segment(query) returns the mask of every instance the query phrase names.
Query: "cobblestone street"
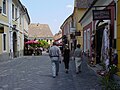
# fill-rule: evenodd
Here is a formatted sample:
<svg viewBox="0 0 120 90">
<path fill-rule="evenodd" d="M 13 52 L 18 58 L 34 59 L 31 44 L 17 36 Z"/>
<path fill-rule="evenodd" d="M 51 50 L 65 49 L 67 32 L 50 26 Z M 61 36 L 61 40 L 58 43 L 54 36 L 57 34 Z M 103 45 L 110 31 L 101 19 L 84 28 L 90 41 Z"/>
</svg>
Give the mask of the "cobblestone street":
<svg viewBox="0 0 120 90">
<path fill-rule="evenodd" d="M 94 72 L 89 68 L 88 67 L 85 61 L 86 61 L 85 57 L 82 59 L 84 59 L 82 65 L 82 71 L 80 74 L 76 74 L 75 71 L 74 61 L 70 61 L 70 69 L 68 74 L 65 73 L 63 63 L 60 64 L 60 70 L 59 74 L 56 78 L 52 78 L 51 68 L 51 64 L 50 59 L 47 53 L 45 53 L 41 56 L 27 56 L 20 58 L 19 58 L 12 60 L 0 64 L 0 90 L 101 90 L 101 88 L 99 82 L 100 82 L 98 78 Z"/>
</svg>

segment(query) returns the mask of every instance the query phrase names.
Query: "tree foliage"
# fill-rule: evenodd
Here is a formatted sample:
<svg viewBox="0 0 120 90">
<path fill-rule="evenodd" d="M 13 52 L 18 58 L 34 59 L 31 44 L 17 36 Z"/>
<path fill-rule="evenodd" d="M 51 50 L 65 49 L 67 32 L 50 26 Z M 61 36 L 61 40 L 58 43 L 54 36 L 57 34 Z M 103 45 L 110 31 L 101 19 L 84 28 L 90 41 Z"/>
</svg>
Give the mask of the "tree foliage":
<svg viewBox="0 0 120 90">
<path fill-rule="evenodd" d="M 38 41 L 39 43 L 37 46 L 39 47 L 48 48 L 49 46 L 48 42 L 44 40 L 40 40 Z"/>
<path fill-rule="evenodd" d="M 39 47 L 48 48 L 50 46 L 47 41 L 43 40 L 38 40 L 39 43 L 37 44 L 29 44 L 30 46 L 34 48 L 35 47 Z"/>
</svg>

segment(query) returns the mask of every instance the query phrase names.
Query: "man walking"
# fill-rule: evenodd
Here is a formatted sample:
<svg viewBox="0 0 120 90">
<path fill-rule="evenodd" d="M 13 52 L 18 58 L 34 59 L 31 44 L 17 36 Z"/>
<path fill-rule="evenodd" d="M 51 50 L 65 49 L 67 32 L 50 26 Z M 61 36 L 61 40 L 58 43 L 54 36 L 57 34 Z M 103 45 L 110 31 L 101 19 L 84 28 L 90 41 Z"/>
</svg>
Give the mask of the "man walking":
<svg viewBox="0 0 120 90">
<path fill-rule="evenodd" d="M 59 70 L 59 62 L 61 62 L 61 52 L 59 48 L 60 47 L 57 47 L 55 42 L 53 42 L 53 45 L 54 46 L 50 47 L 49 51 L 49 55 L 51 59 L 52 67 L 52 73 L 54 79 L 58 74 Z"/>
</svg>

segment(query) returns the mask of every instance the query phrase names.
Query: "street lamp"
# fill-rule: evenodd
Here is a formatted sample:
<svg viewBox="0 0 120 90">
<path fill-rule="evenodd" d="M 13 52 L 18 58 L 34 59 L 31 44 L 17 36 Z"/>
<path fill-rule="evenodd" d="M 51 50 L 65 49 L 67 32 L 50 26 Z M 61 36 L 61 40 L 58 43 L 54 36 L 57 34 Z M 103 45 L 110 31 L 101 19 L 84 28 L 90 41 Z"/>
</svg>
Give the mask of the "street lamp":
<svg viewBox="0 0 120 90">
<path fill-rule="evenodd" d="M 0 5 L 0 14 L 2 11 L 2 7 Z"/>
</svg>

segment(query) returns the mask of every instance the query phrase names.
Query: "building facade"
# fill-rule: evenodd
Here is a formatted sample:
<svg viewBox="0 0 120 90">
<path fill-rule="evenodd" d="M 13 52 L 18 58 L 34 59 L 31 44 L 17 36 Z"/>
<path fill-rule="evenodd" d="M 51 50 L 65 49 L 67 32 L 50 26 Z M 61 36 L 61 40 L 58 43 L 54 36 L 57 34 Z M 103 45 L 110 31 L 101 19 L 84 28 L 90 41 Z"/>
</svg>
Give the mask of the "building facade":
<svg viewBox="0 0 120 90">
<path fill-rule="evenodd" d="M 74 0 L 74 8 L 73 12 L 64 22 L 61 26 L 61 28 L 64 36 L 65 35 L 67 37 L 68 43 L 71 50 L 74 51 L 74 49 L 75 49 L 77 44 L 81 44 L 81 45 L 83 49 L 83 33 L 82 35 L 83 31 L 82 26 L 79 22 L 80 18 L 82 17 L 89 6 L 93 1 L 94 0 Z"/>
<path fill-rule="evenodd" d="M 73 51 L 74 46 L 74 42 L 73 42 L 71 34 L 74 32 L 75 32 L 75 28 L 73 26 L 73 14 L 69 16 L 64 22 L 61 26 L 60 28 L 62 31 L 63 44 L 63 48 L 65 44 L 68 44 L 71 51 L 72 49 Z"/>
<path fill-rule="evenodd" d="M 81 25 L 82 23 L 83 29 L 83 33 L 84 47 L 84 52 L 89 52 L 89 56 L 90 56 L 92 61 L 94 61 L 94 64 L 105 63 L 107 65 L 112 63 L 113 62 L 113 58 L 112 55 L 113 55 L 116 48 L 116 39 L 115 41 L 116 33 L 116 20 L 115 9 L 115 5 L 116 5 L 114 0 L 105 0 L 107 1 L 94 0 L 92 4 L 88 9 L 80 20 Z M 100 13 L 106 13 L 104 18 L 104 14 L 101 14 L 101 16 L 97 16 L 95 15 L 100 15 Z"/>
<path fill-rule="evenodd" d="M 24 30 L 28 30 L 29 29 L 24 27 L 28 27 L 29 22 L 30 24 L 30 19 L 26 8 L 22 4 L 19 0 L 1 0 L 0 3 L 1 10 L 2 10 L 0 14 L 0 33 L 1 31 L 0 36 L 0 61 L 2 61 L 7 60 L 11 58 L 11 59 L 15 57 L 19 57 L 19 56 L 23 55 L 24 39 Z M 26 22 L 23 21 L 25 20 Z"/>
<path fill-rule="evenodd" d="M 62 31 L 60 30 L 59 32 L 54 35 L 54 41 L 55 41 L 62 45 Z"/>
<path fill-rule="evenodd" d="M 93 1 L 94 0 L 75 0 L 74 5 L 73 18 L 73 19 L 75 22 L 75 26 L 76 30 L 74 36 L 75 34 L 76 42 L 77 44 L 81 44 L 81 48 L 83 48 L 83 31 L 82 26 L 79 22 L 79 21 L 82 17 L 86 11 L 89 6 L 89 4 L 90 6 Z"/>
</svg>

